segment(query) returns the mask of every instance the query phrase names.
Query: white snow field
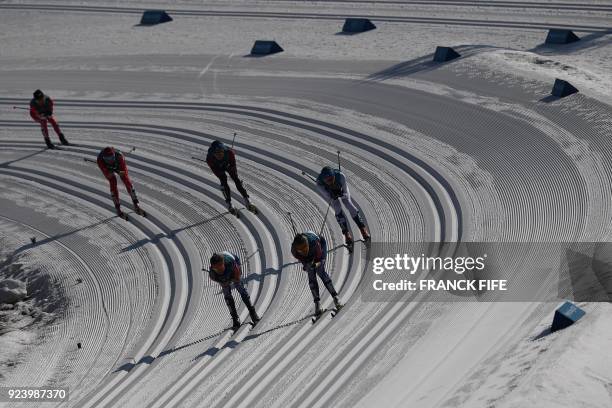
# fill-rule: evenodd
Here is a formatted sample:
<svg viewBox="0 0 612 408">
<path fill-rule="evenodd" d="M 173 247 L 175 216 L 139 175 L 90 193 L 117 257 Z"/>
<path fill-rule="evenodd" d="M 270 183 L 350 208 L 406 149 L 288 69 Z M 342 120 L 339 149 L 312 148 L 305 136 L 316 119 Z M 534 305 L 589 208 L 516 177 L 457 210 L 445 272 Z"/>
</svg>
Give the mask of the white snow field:
<svg viewBox="0 0 612 408">
<path fill-rule="evenodd" d="M 612 1 L 543 0 L 351 1 L 29 1 L 0 1 L 0 256 L 20 265 L 3 265 L 1 279 L 43 279 L 50 286 L 13 306 L 2 306 L 0 333 L 0 387 L 69 387 L 70 400 L 59 403 L 0 402 L 0 406 L 110 407 L 612 407 L 612 307 L 607 303 L 579 303 L 587 315 L 570 328 L 542 337 L 558 304 L 537 302 L 425 302 L 398 295 L 398 302 L 369 302 L 362 299 L 367 249 L 360 241 L 350 255 L 332 213 L 323 228 L 331 249 L 327 265 L 345 307 L 340 315 L 311 324 L 312 300 L 306 276 L 289 251 L 293 233 L 287 213 L 291 212 L 299 230 L 320 229 L 328 205 L 302 171 L 316 176 L 323 165 L 334 164 L 339 150 L 353 196 L 368 224 L 375 242 L 487 241 L 498 242 L 609 242 L 612 238 Z M 262 321 L 256 326 L 244 325 L 234 334 L 220 288 L 203 272 L 213 251 L 229 250 L 245 257 L 259 249 L 244 268 L 244 279 Z M 217 179 L 201 160 L 213 139 L 231 143 L 235 131 L 239 173 L 262 214 L 228 215 Z M 130 212 L 130 223 L 116 217 L 105 178 L 90 160 L 107 144 L 132 152 L 126 160 L 147 219 Z M 46 150 L 38 127 L 24 109 L 37 87 L 55 99 L 55 115 L 72 145 L 57 151 Z M 338 35 L 345 16 L 370 16 L 378 29 L 353 36 Z M 543 46 L 548 27 L 573 28 L 583 40 L 566 46 Z M 259 59 L 246 56 L 256 39 L 275 39 L 286 51 Z M 138 26 L 142 9 L 166 8 L 175 21 L 151 27 Z M 555 77 L 571 81 L 581 92 L 559 100 L 549 96 Z M 437 45 L 454 46 L 463 57 L 442 65 L 430 62 Z M 121 181 L 118 188 L 126 210 L 131 206 Z M 236 301 L 242 320 L 249 319 L 241 300 Z M 321 284 L 324 307 L 332 302 Z M 235 203 L 243 205 L 231 182 Z"/>
</svg>

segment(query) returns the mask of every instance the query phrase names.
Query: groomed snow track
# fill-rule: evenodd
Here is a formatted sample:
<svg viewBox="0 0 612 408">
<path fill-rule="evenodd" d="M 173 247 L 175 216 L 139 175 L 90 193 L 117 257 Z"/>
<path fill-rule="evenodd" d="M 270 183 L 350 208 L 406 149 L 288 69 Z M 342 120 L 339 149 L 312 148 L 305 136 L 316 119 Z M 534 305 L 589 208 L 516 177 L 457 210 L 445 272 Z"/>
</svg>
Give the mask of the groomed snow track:
<svg viewBox="0 0 612 408">
<path fill-rule="evenodd" d="M 372 407 L 382 393 L 368 394 L 384 382 L 404 391 L 396 396 L 395 406 L 438 406 L 449 400 L 484 360 L 530 336 L 541 315 L 549 313 L 553 305 L 525 304 L 437 304 L 398 295 L 395 302 L 369 303 L 361 298 L 367 250 L 360 241 L 349 256 L 332 214 L 322 231 L 330 243 L 329 271 L 346 307 L 337 319 L 328 314 L 312 327 L 312 302 L 305 276 L 288 251 L 293 234 L 286 212 L 291 211 L 299 230 L 319 230 L 327 206 L 303 171 L 315 176 L 323 165 L 334 163 L 339 149 L 352 192 L 377 242 L 486 240 L 529 241 L 597 240 L 610 236 L 611 201 L 608 182 L 611 178 L 610 108 L 581 94 L 560 101 L 542 102 L 551 85 L 538 83 L 526 90 L 521 79 L 474 68 L 468 60 L 413 74 L 410 78 L 428 85 L 394 84 L 333 78 L 226 73 L 205 74 L 217 57 L 207 56 L 197 81 L 193 72 L 100 71 L 67 67 L 45 71 L 45 78 L 56 90 L 88 99 L 57 98 L 56 114 L 68 138 L 77 145 L 54 151 L 44 150 L 38 127 L 16 110 L 0 118 L 0 220 L 22 235 L 38 235 L 38 243 L 19 248 L 48 256 L 72 301 L 60 328 L 46 339 L 57 346 L 50 355 L 39 353 L 12 378 L 40 382 L 51 378 L 70 389 L 71 399 L 60 407 Z M 250 259 L 243 276 L 262 321 L 254 328 L 244 324 L 235 334 L 226 329 L 230 319 L 218 287 L 201 271 L 213 251 L 230 250 Z M 240 220 L 227 214 L 217 180 L 199 160 L 213 139 L 230 143 L 235 130 L 240 173 L 261 213 L 257 217 L 243 209 Z M 137 149 L 128 158 L 130 173 L 148 218 L 129 212 L 130 223 L 114 217 L 107 184 L 94 164 L 88 162 L 106 145 Z M 376 22 L 545 30 L 552 24 L 516 20 L 402 16 L 381 13 L 369 16 Z M 218 17 L 280 19 L 343 20 L 345 14 L 167 9 L 173 17 Z M 93 98 L 97 91 L 109 95 L 187 94 L 210 81 L 217 96 L 227 96 L 228 103 L 170 102 Z M 612 7 L 596 4 L 447 1 L 437 5 L 536 10 L 554 8 L 607 13 Z M 0 4 L 2 10 L 140 15 L 140 8 L 44 4 Z M 0 81 L 9 91 L 0 101 L 4 113 L 28 102 L 19 94 L 39 72 L 27 65 L 23 70 L 7 69 Z M 563 24 L 559 18 L 552 26 L 605 34 L 610 28 L 594 24 Z M 384 0 L 381 4 L 415 5 L 429 2 Z M 134 64 L 154 64 L 156 55 L 146 56 Z M 375 126 L 358 114 L 381 120 Z M 242 320 L 249 317 L 238 299 Z M 331 303 L 322 286 L 324 306 Z M 388 68 L 401 79 L 396 66 Z M 121 198 L 128 197 L 119 182 Z"/>
<path fill-rule="evenodd" d="M 265 18 L 303 20 L 337 20 L 341 22 L 347 17 L 364 18 L 371 18 L 377 22 L 384 22 L 414 24 L 434 24 L 464 26 L 505 28 L 538 29 L 546 30 L 552 27 L 571 29 L 582 31 L 606 32 L 610 30 L 609 26 L 588 25 L 557 23 L 543 23 L 524 21 L 513 21 L 482 19 L 467 19 L 406 16 L 375 14 L 364 15 L 351 13 L 345 14 L 283 12 L 263 11 L 202 10 L 178 9 L 165 9 L 173 16 L 196 17 L 226 17 L 249 18 Z M 24 4 L 0 4 L 0 9 L 19 10 L 33 10 L 51 12 L 74 12 L 124 14 L 142 14 L 143 8 L 84 6 L 80 5 Z M 495 3 L 484 4 L 490 7 L 500 7 L 532 9 L 551 9 L 546 3 L 530 4 L 525 2 L 519 3 Z M 560 8 L 570 11 L 574 10 L 600 12 L 611 12 L 612 8 L 590 4 L 583 8 L 581 8 L 575 4 Z M 481 3 L 472 3 L 458 5 L 481 7 Z"/>
<path fill-rule="evenodd" d="M 162 263 L 155 277 L 158 287 L 155 310 L 141 338 L 128 350 L 122 345 L 111 351 L 117 356 L 99 383 L 74 383 L 70 406 L 115 406 L 134 403 L 155 406 L 176 406 L 230 367 L 235 370 L 237 362 L 246 371 L 261 366 L 239 392 L 232 394 L 207 394 L 207 399 L 224 399 L 224 405 L 247 406 L 257 401 L 281 372 L 281 367 L 300 362 L 299 357 L 309 349 L 314 339 L 324 338 L 326 333 L 338 342 L 336 321 L 325 318 L 312 328 L 308 317 L 312 307 L 304 277 L 287 250 L 292 234 L 285 213 L 292 210 L 300 229 L 318 229 L 327 204 L 317 196 L 314 186 L 300 172 L 316 173 L 321 165 L 277 153 L 269 146 L 263 148 L 242 136 L 236 144 L 242 173 L 251 191 L 265 191 L 268 187 L 264 177 L 262 187 L 250 173 L 254 167 L 284 178 L 293 192 L 284 203 L 277 194 L 266 196 L 252 193 L 263 214 L 256 217 L 245 211 L 239 221 L 225 212 L 217 180 L 187 155 L 179 159 L 150 152 L 151 145 L 179 143 L 195 152 L 204 149 L 215 139 L 231 142 L 228 138 L 188 128 L 124 122 L 61 122 L 67 134 L 79 134 L 77 146 L 65 147 L 60 151 L 41 151 L 36 129 L 25 120 L 0 120 L 2 127 L 23 136 L 0 140 L 3 151 L 15 156 L 0 167 L 1 176 L 55 192 L 66 205 L 87 207 L 107 216 L 111 210 L 107 184 L 97 175 L 95 165 L 83 161 L 84 157 L 94 158 L 101 146 L 95 133 L 102 132 L 129 136 L 129 144 L 123 136 L 123 145 L 137 147 L 128 159 L 130 170 L 149 216 L 145 219 L 130 213 L 130 225 L 119 219 L 113 221 L 113 229 L 135 228 L 141 239 L 135 246 L 155 247 Z M 187 103 L 149 103 L 122 101 L 67 101 L 66 105 L 82 108 L 111 110 L 118 118 L 125 108 L 173 112 L 187 110 L 218 112 L 295 128 L 355 148 L 343 157 L 345 168 L 354 180 L 372 178 L 372 169 L 365 170 L 356 165 L 355 151 L 367 152 L 385 161 L 398 179 L 409 178 L 423 193 L 426 217 L 435 227 L 423 232 L 430 240 L 456 239 L 460 238 L 461 209 L 452 188 L 438 172 L 408 152 L 391 151 L 391 146 L 364 134 L 332 124 L 274 110 L 248 106 Z M 224 249 L 223 245 L 245 255 L 261 249 L 249 262 L 247 281 L 262 321 L 253 331 L 244 326 L 233 335 L 218 323 L 228 323 L 226 307 L 218 295 L 201 310 L 203 293 L 218 290 L 200 271 L 212 249 Z M 343 313 L 348 320 L 364 268 L 365 249 L 358 243 L 354 255 L 347 254 L 337 229 L 325 226 L 324 233 L 331 238 L 332 253 L 330 262 L 333 278 L 347 307 Z M 410 313 L 397 302 L 379 310 L 381 319 L 354 319 L 349 331 L 358 330 L 364 335 L 355 337 L 350 349 L 357 351 L 371 347 L 373 338 L 382 342 Z M 224 227 L 230 226 L 240 243 L 231 243 L 206 234 L 206 228 L 202 228 L 204 245 L 184 232 L 203 222 L 197 210 L 202 201 L 213 208 L 205 211 L 224 221 Z M 154 204 L 163 200 L 154 189 L 172 188 L 194 197 L 186 211 L 175 203 L 163 203 L 179 214 L 173 214 Z M 384 238 L 387 233 L 380 219 L 388 219 L 388 214 L 377 214 L 369 204 L 363 211 L 375 234 Z M 394 210 L 397 228 L 411 224 L 402 214 L 403 200 L 386 195 L 383 188 L 381 196 Z M 163 389 L 147 389 L 147 379 L 167 375 L 169 364 L 174 372 Z M 190 357 L 187 364 L 165 363 L 164 356 L 181 351 Z M 232 360 L 241 345 L 254 343 L 238 362 Z M 212 335 L 197 337 L 197 319 Z M 14 218 L 31 217 L 30 213 L 13 207 Z M 2 98 L 0 104 L 10 106 L 24 101 Z M 320 151 L 318 156 L 333 159 L 335 151 Z M 353 181 L 358 202 L 363 202 L 358 184 Z M 320 392 L 322 402 L 331 396 Z M 409 236 L 398 230 L 391 235 Z M 89 345 L 94 339 L 83 339 Z M 77 367 L 84 373 L 88 367 Z M 241 318 L 248 317 L 243 309 Z"/>
</svg>

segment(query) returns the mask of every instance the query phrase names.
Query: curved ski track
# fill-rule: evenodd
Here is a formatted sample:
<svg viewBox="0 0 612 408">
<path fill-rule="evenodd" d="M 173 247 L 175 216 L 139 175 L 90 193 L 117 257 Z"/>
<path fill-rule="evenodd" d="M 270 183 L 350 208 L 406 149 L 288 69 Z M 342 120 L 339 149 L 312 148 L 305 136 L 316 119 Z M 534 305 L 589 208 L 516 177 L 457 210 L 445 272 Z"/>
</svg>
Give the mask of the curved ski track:
<svg viewBox="0 0 612 408">
<path fill-rule="evenodd" d="M 299 229 L 318 229 L 327 204 L 317 194 L 313 184 L 302 176 L 302 170 L 315 175 L 319 168 L 299 158 L 244 140 L 236 142 L 242 175 L 251 183 L 250 189 L 262 212 L 258 218 L 245 211 L 240 220 L 225 215 L 217 180 L 199 169 L 188 156 L 182 158 L 155 156 L 147 148 L 160 142 L 188 144 L 193 150 L 205 148 L 215 139 L 232 142 L 226 138 L 187 128 L 123 122 L 65 122 L 61 123 L 66 130 L 101 131 L 134 135 L 136 150 L 128 159 L 131 174 L 149 216 L 145 219 L 131 213 L 131 222 L 160 253 L 164 263 L 159 279 L 158 314 L 151 322 L 137 349 L 126 359 L 127 350 L 119 350 L 126 364 L 115 368 L 96 386 L 75 394 L 76 406 L 91 407 L 144 403 L 155 407 L 181 405 L 190 393 L 222 375 L 233 356 L 245 344 L 254 349 L 237 363 L 245 367 L 260 367 L 240 390 L 232 395 L 208 395 L 209 403 L 219 406 L 246 406 L 253 403 L 279 374 L 282 366 L 290 364 L 303 352 L 307 352 L 310 343 L 336 327 L 329 315 L 312 328 L 308 316 L 311 307 L 305 277 L 297 272 L 288 248 L 292 233 L 286 217 L 286 210 L 294 211 Z M 119 118 L 122 109 L 189 110 L 217 111 L 296 128 L 353 148 L 345 154 L 343 167 L 350 172 L 354 192 L 359 198 L 358 179 L 369 181 L 373 176 L 372 171 L 363 169 L 356 162 L 363 153 L 374 154 L 398 177 L 410 179 L 425 198 L 420 205 L 435 218 L 434 228 L 424 232 L 424 239 L 457 241 L 461 236 L 461 208 L 452 187 L 435 169 L 405 151 L 392 151 L 392 146 L 367 135 L 329 123 L 269 109 L 246 106 L 192 103 L 158 103 L 119 101 L 108 102 L 67 100 L 66 105 L 88 108 L 116 109 Z M 159 195 L 154 186 L 181 191 L 202 202 L 211 203 L 218 215 L 227 219 L 242 243 L 236 250 L 246 255 L 259 248 L 259 253 L 249 261 L 249 289 L 257 309 L 263 319 L 254 330 L 244 326 L 234 334 L 225 331 L 199 339 L 197 329 L 202 322 L 227 322 L 227 309 L 219 295 L 212 304 L 202 305 L 202 298 L 218 289 L 199 273 L 211 249 L 219 249 L 228 242 L 205 234 L 206 245 L 201 243 L 202 236 L 189 236 L 185 223 L 199 223 L 195 199 L 186 207 Z M 87 169 L 93 175 L 82 180 L 77 175 L 58 171 L 58 158 L 64 163 L 81 161 L 84 156 L 94 158 L 101 145 L 97 143 L 84 143 L 77 138 L 79 145 L 41 154 L 35 163 L 19 159 L 0 167 L 0 175 L 14 177 L 55 190 L 106 212 L 110 206 L 106 182 L 92 180 L 97 169 Z M 365 248 L 358 244 L 352 257 L 341 247 L 342 239 L 336 228 L 326 226 L 324 232 L 331 240 L 330 268 L 336 286 L 347 305 L 343 313 L 350 319 L 351 308 L 365 265 Z M 362 351 L 385 339 L 413 311 L 398 302 L 387 305 L 379 314 L 382 318 L 357 325 L 351 331 L 364 334 L 353 342 L 354 352 Z M 300 196 L 301 204 L 289 207 L 272 196 L 260 196 L 257 191 L 270 189 L 263 178 L 256 181 L 249 177 L 247 169 L 256 173 L 262 170 L 269 178 L 271 173 L 288 181 L 287 188 Z M 393 236 L 408 237 L 407 233 L 378 227 L 383 218 L 387 223 L 389 214 L 372 212 L 371 204 L 363 211 L 374 232 L 383 241 Z M 207 350 L 188 361 L 169 377 L 165 355 L 194 347 Z M 408 226 L 401 197 L 390 195 L 381 187 L 381 198 L 393 207 L 394 227 Z M 146 400 L 130 400 L 130 389 L 146 387 L 148 376 L 166 376 L 168 387 L 150 389 Z M 21 138 L 1 141 L 3 149 L 29 152 L 40 149 L 39 139 Z M 30 123 L 18 120 L 0 120 L 1 125 L 17 130 L 34 129 Z M 333 160 L 334 154 L 314 145 L 314 153 Z M 23 102 L 17 99 L 0 98 L 0 104 L 8 105 Z M 327 393 L 321 393 L 321 403 L 330 397 Z M 335 224 L 332 214 L 326 224 Z M 247 318 L 246 310 L 242 310 L 241 318 Z M 273 331 L 277 338 L 266 335 Z"/>
</svg>

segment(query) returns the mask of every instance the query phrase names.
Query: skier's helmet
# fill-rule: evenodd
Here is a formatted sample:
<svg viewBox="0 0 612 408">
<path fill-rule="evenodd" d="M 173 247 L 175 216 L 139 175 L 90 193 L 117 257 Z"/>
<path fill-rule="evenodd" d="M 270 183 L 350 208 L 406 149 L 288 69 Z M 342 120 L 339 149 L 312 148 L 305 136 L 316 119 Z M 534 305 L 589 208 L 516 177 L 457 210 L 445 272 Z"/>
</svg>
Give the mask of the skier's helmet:
<svg viewBox="0 0 612 408">
<path fill-rule="evenodd" d="M 116 153 L 114 148 L 109 146 L 109 147 L 104 148 L 102 152 L 102 157 L 105 163 L 111 165 L 115 164 L 115 153 Z"/>
<path fill-rule="evenodd" d="M 223 255 L 219 253 L 215 253 L 210 259 L 211 269 L 212 270 L 219 273 L 223 271 L 224 265 L 224 259 Z"/>
<path fill-rule="evenodd" d="M 324 166 L 321 172 L 321 175 L 323 180 L 327 185 L 331 185 L 334 181 L 335 177 L 333 169 L 329 166 Z"/>
<path fill-rule="evenodd" d="M 39 99 L 43 97 L 44 95 L 44 93 L 39 89 L 38 89 L 34 91 L 33 95 L 35 99 Z"/>
<path fill-rule="evenodd" d="M 292 246 L 299 255 L 306 255 L 308 252 L 309 248 L 307 236 L 304 234 L 297 234 L 294 238 L 292 245 Z"/>
<path fill-rule="evenodd" d="M 225 154 L 226 146 L 221 142 L 217 140 L 215 140 L 211 145 L 211 149 L 216 158 L 219 160 L 223 159 L 223 158 Z"/>
</svg>

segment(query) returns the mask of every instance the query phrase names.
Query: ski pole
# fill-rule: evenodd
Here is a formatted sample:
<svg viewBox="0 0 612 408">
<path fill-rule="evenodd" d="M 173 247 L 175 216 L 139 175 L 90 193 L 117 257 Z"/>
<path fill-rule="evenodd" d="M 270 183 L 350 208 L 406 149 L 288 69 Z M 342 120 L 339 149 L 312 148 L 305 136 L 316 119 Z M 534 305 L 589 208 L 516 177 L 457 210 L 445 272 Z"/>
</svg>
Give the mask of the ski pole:
<svg viewBox="0 0 612 408">
<path fill-rule="evenodd" d="M 338 164 L 338 170 L 341 171 L 340 153 L 339 149 L 337 152 Z"/>
<path fill-rule="evenodd" d="M 124 152 L 124 156 L 126 156 L 132 153 L 136 150 L 136 148 L 134 145 L 129 152 L 125 153 Z"/>
<path fill-rule="evenodd" d="M 246 258 L 245 257 L 245 262 L 249 262 L 247 261 L 254 256 L 254 255 L 260 251 L 260 248 L 256 248 L 254 252 Z"/>
<path fill-rule="evenodd" d="M 232 143 L 231 146 L 232 150 L 234 146 L 234 143 L 237 133 L 235 132 L 234 131 Z"/>
<path fill-rule="evenodd" d="M 28 110 L 30 109 L 22 107 L 14 106 L 11 108 L 16 109 L 24 110 Z"/>
<path fill-rule="evenodd" d="M 191 159 L 197 160 L 202 162 L 206 162 L 207 161 L 200 158 L 193 156 L 191 156 Z"/>
<path fill-rule="evenodd" d="M 302 171 L 302 175 L 303 175 L 311 179 L 311 180 L 315 182 L 318 180 L 315 177 L 309 174 L 304 171 Z"/>
<path fill-rule="evenodd" d="M 288 214 L 291 224 L 294 234 L 295 235 L 297 235 L 297 230 L 294 223 L 291 212 L 288 212 Z"/>
<path fill-rule="evenodd" d="M 323 232 L 324 226 L 326 222 L 327 216 L 329 212 L 330 206 L 331 208 L 331 203 L 333 199 L 334 198 L 331 198 L 328 203 L 327 209 L 324 217 L 322 225 L 320 231 L 319 236 L 321 236 L 322 232 Z"/>
</svg>

